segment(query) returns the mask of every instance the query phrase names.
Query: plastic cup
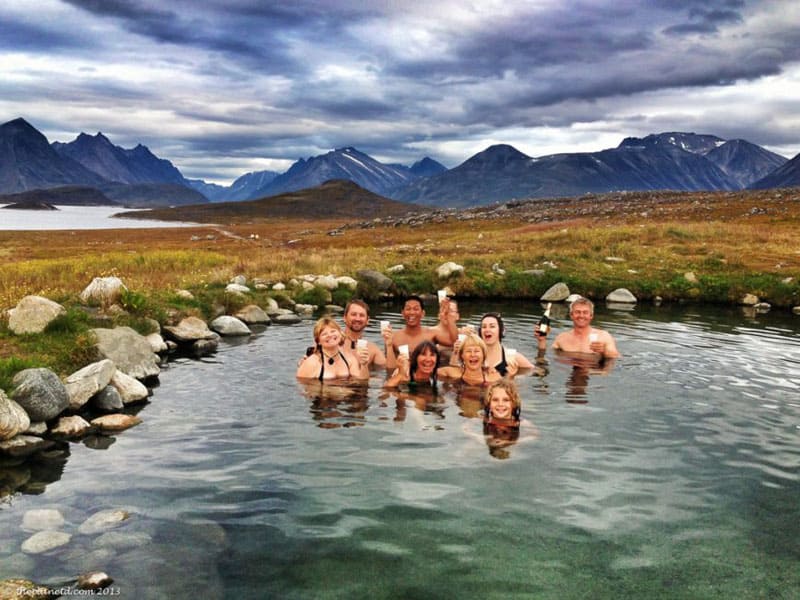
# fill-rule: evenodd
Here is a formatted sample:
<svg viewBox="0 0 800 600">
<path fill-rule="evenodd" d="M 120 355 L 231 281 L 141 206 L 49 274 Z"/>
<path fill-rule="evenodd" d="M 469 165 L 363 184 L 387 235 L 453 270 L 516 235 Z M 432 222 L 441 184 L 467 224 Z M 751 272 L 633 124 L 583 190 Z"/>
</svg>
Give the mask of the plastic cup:
<svg viewBox="0 0 800 600">
<path fill-rule="evenodd" d="M 447 291 L 443 289 L 439 289 L 437 293 L 439 303 L 443 302 L 447 297 Z"/>
<path fill-rule="evenodd" d="M 402 355 L 408 357 L 409 355 L 409 346 L 407 345 L 400 345 L 398 349 L 400 355 Z"/>
<path fill-rule="evenodd" d="M 506 360 L 507 362 L 512 363 L 516 361 L 517 350 L 515 349 L 507 349 L 505 350 Z"/>
<path fill-rule="evenodd" d="M 382 320 L 381 322 L 380 320 L 380 326 L 382 332 L 390 327 L 390 322 L 387 320 Z"/>
<path fill-rule="evenodd" d="M 356 343 L 356 346 L 358 349 L 367 348 L 368 342 L 366 339 L 358 339 Z"/>
<path fill-rule="evenodd" d="M 456 337 L 458 337 L 458 341 L 463 344 L 466 338 L 466 334 L 462 333 L 461 333 Z"/>
<path fill-rule="evenodd" d="M 590 333 L 589 336 L 589 342 L 592 343 L 597 342 L 599 338 L 599 335 L 596 333 Z"/>
</svg>

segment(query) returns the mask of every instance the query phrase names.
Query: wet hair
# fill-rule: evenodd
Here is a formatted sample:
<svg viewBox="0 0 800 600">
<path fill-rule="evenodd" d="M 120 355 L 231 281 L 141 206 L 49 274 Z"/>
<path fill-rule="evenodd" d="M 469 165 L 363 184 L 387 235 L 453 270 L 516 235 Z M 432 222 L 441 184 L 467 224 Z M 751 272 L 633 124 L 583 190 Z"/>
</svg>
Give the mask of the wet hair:
<svg viewBox="0 0 800 600">
<path fill-rule="evenodd" d="M 505 329 L 503 321 L 500 313 L 489 312 L 483 315 L 481 319 L 480 325 L 482 326 L 484 320 L 488 318 L 493 318 L 497 320 L 499 331 L 499 339 L 501 342 L 504 337 Z M 482 333 L 481 331 L 482 327 L 479 327 L 478 331 L 478 335 L 482 338 Z"/>
<path fill-rule="evenodd" d="M 420 306 L 423 311 L 425 310 L 424 302 L 420 296 L 416 295 L 409 295 L 404 298 L 403 303 L 403 307 L 409 301 L 414 301 L 418 302 Z"/>
<path fill-rule="evenodd" d="M 337 321 L 332 317 L 328 316 L 324 316 L 317 321 L 314 327 L 313 331 L 313 335 L 315 343 L 319 346 L 319 337 L 323 329 L 327 327 L 332 327 L 336 329 L 339 333 L 343 335 L 341 327 Z"/>
<path fill-rule="evenodd" d="M 519 421 L 521 414 L 521 399 L 517 387 L 514 382 L 508 379 L 504 378 L 493 383 L 487 388 L 483 399 L 484 409 L 484 414 L 487 419 L 491 417 L 490 405 L 493 394 L 496 389 L 503 389 L 513 404 L 512 415 L 515 421 Z"/>
<path fill-rule="evenodd" d="M 458 351 L 458 357 L 462 364 L 464 363 L 463 356 L 464 349 L 469 346 L 476 345 L 480 347 L 482 351 L 484 356 L 484 360 L 486 359 L 488 352 L 487 348 L 485 344 L 481 338 L 477 335 L 473 333 L 467 333 L 465 338 Z"/>
<path fill-rule="evenodd" d="M 352 299 L 345 305 L 344 315 L 347 315 L 350 308 L 353 304 L 362 308 L 366 311 L 367 316 L 369 316 L 369 308 L 368 304 L 364 301 L 360 299 Z"/>
<path fill-rule="evenodd" d="M 590 310 L 590 314 L 593 315 L 594 313 L 594 305 L 592 301 L 587 298 L 583 297 L 578 297 L 570 304 L 569 313 L 572 314 L 573 308 L 577 305 L 584 305 L 588 306 Z"/>
<path fill-rule="evenodd" d="M 430 380 L 432 386 L 435 387 L 437 382 L 437 373 L 440 366 L 441 357 L 437 347 L 434 343 L 428 340 L 425 340 L 418 345 L 413 351 L 409 359 L 410 363 L 409 369 L 410 381 L 415 382 L 414 376 L 417 368 L 418 358 L 426 349 L 432 351 L 436 358 L 436 363 L 434 367 L 432 376 Z"/>
</svg>

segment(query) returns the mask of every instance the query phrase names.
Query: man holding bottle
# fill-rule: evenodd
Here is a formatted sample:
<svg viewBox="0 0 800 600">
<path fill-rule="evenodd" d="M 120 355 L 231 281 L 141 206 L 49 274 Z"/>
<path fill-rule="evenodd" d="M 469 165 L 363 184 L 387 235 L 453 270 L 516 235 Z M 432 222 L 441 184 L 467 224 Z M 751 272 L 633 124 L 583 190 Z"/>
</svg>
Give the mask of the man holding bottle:
<svg viewBox="0 0 800 600">
<path fill-rule="evenodd" d="M 560 333 L 556 338 L 552 346 L 554 350 L 573 353 L 592 354 L 599 354 L 602 359 L 609 359 L 621 357 L 616 345 L 614 338 L 606 331 L 590 327 L 594 314 L 594 305 L 589 299 L 581 297 L 572 302 L 569 313 L 573 323 L 573 329 Z"/>
</svg>

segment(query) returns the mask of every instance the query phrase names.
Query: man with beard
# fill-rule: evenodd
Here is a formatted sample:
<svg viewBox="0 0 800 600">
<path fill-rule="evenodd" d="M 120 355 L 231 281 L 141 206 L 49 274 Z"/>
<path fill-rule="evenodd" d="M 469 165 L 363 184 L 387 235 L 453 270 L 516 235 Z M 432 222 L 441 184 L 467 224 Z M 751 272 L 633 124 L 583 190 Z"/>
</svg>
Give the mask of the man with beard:
<svg viewBox="0 0 800 600">
<path fill-rule="evenodd" d="M 363 332 L 369 323 L 369 306 L 362 300 L 356 299 L 350 301 L 345 308 L 344 315 L 345 331 L 344 329 L 345 342 L 353 351 L 356 348 L 358 341 L 362 339 Z M 382 350 L 373 342 L 365 340 L 369 351 L 369 359 L 368 366 L 382 367 L 386 366 L 386 358 Z"/>
<path fill-rule="evenodd" d="M 402 330 L 395 332 L 390 327 L 381 332 L 384 338 L 386 350 L 386 363 L 387 369 L 394 369 L 396 365 L 396 359 L 400 346 L 407 346 L 409 354 L 423 341 L 429 341 L 446 346 L 453 346 L 458 334 L 455 321 L 450 312 L 450 298 L 444 298 L 440 303 L 438 327 L 427 327 L 422 325 L 422 321 L 425 315 L 423 300 L 418 296 L 413 295 L 406 298 L 401 313 L 406 325 Z"/>
</svg>

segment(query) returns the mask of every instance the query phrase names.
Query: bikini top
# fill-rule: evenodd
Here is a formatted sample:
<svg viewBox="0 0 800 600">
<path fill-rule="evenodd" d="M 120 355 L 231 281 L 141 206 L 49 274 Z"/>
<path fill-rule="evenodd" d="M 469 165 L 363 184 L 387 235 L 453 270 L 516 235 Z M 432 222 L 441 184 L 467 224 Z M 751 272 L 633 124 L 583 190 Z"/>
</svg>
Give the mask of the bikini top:
<svg viewBox="0 0 800 600">
<path fill-rule="evenodd" d="M 319 381 L 323 381 L 324 377 L 326 358 L 324 354 L 320 350 L 321 356 L 321 366 L 320 373 L 318 377 Z M 337 354 L 341 357 L 348 369 L 348 376 L 349 374 L 349 364 L 342 352 L 338 350 Z M 326 360 L 333 361 L 333 357 L 331 357 Z M 328 364 L 333 364 L 332 361 Z"/>
<path fill-rule="evenodd" d="M 483 387 L 487 386 L 489 382 L 487 382 L 486 377 L 486 373 L 485 369 L 481 369 L 482 379 L 482 383 L 471 383 L 467 382 L 464 378 L 465 371 L 462 369 L 462 375 L 460 379 L 461 382 L 467 385 L 479 386 L 483 386 Z"/>
<path fill-rule="evenodd" d="M 506 376 L 508 368 L 508 364 L 507 364 L 505 352 L 505 348 L 501 345 L 501 353 L 502 357 L 500 362 L 495 365 L 495 369 L 499 372 L 502 377 Z"/>
</svg>

